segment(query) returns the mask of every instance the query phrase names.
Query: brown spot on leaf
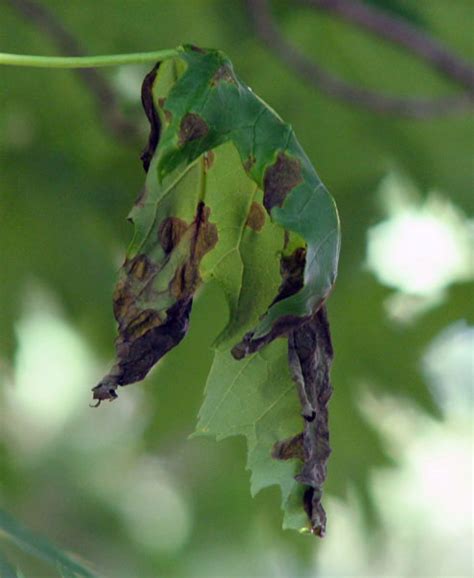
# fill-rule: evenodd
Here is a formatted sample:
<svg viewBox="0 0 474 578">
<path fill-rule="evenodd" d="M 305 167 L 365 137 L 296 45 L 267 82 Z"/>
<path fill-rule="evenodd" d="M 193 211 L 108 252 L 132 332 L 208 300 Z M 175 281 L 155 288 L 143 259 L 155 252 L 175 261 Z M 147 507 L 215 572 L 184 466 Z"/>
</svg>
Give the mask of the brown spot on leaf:
<svg viewBox="0 0 474 578">
<path fill-rule="evenodd" d="M 252 331 L 245 334 L 242 340 L 232 348 L 231 353 L 235 359 L 241 359 L 259 350 L 277 338 L 290 332 L 303 325 L 312 318 L 292 315 L 283 315 L 274 323 L 270 331 L 262 337 L 258 338 L 254 338 L 254 332 Z M 290 255 L 282 255 L 280 262 L 280 272 L 282 279 L 277 295 L 270 306 L 298 292 L 304 286 L 304 273 L 306 258 L 306 249 L 303 247 L 299 247 Z M 284 243 L 289 243 L 289 237 Z"/>
<path fill-rule="evenodd" d="M 235 345 L 231 351 L 232 354 L 235 359 L 241 359 L 259 350 L 266 345 L 270 343 L 275 339 L 292 331 L 308 322 L 311 317 L 303 317 L 292 315 L 283 315 L 274 323 L 269 333 L 260 338 L 254 338 L 254 333 L 250 332 L 244 335 L 242 341 Z M 280 272 L 282 277 L 282 281 L 277 295 L 271 305 L 294 294 L 302 288 L 304 283 L 304 273 L 306 257 L 306 251 L 304 247 L 299 247 L 290 255 L 281 257 L 280 266 Z"/>
<path fill-rule="evenodd" d="M 180 343 L 188 331 L 189 317 L 193 299 L 188 299 L 177 302 L 167 310 L 167 318 L 166 323 L 154 327 L 136 339 L 125 342 L 122 334 L 118 340 L 116 346 L 119 359 L 117 363 L 98 385 L 93 390 L 93 398 L 99 401 L 106 400 L 111 401 L 117 397 L 116 390 L 119 385 L 126 385 L 143 379 L 149 371 L 167 352 Z"/>
<path fill-rule="evenodd" d="M 232 84 L 236 84 L 236 80 L 231 70 L 227 64 L 223 64 L 217 71 L 214 75 L 211 80 L 211 85 L 214 86 L 221 82 L 227 82 Z"/>
<path fill-rule="evenodd" d="M 276 320 L 272 327 L 271 331 L 263 336 L 255 339 L 253 330 L 244 335 L 243 339 L 232 348 L 231 353 L 235 360 L 239 360 L 258 351 L 279 337 L 287 334 L 296 327 L 308 321 L 309 317 L 302 317 L 294 315 L 283 315 Z"/>
<path fill-rule="evenodd" d="M 132 260 L 130 264 L 129 273 L 131 275 L 141 282 L 146 276 L 150 269 L 151 263 L 146 255 L 142 254 L 143 255 L 139 255 Z"/>
<path fill-rule="evenodd" d="M 193 299 L 189 299 L 184 301 L 179 301 L 167 311 L 167 320 L 165 324 L 155 327 L 138 339 L 130 343 L 127 359 L 121 362 L 122 374 L 118 383 L 122 385 L 143 379 L 153 365 L 166 353 L 180 342 L 187 332 L 189 316 Z"/>
<path fill-rule="evenodd" d="M 118 282 L 116 286 L 114 291 L 113 302 L 113 308 L 116 319 L 123 317 L 132 305 L 134 300 L 134 296 L 127 282 L 127 280 L 122 278 Z"/>
<path fill-rule="evenodd" d="M 119 325 L 119 332 L 120 336 L 117 345 L 133 341 L 154 327 L 161 325 L 162 320 L 158 312 L 152 309 L 142 309 L 137 302 L 138 295 L 146 294 L 147 289 L 158 268 L 150 261 L 146 255 L 142 254 L 124 264 L 122 276 L 116 286 L 113 298 L 114 315 Z"/>
<path fill-rule="evenodd" d="M 283 255 L 280 261 L 280 273 L 282 277 L 282 282 L 279 289 L 278 294 L 274 301 L 276 302 L 288 297 L 299 291 L 303 287 L 304 281 L 304 272 L 306 260 L 306 249 L 302 247 L 298 247 L 292 254 L 287 256 Z"/>
<path fill-rule="evenodd" d="M 195 219 L 191 225 L 186 235 L 190 234 L 190 256 L 183 265 L 178 268 L 170 284 L 170 291 L 173 296 L 178 299 L 182 299 L 193 294 L 201 282 L 201 278 L 199 272 L 199 266 L 202 259 L 216 244 L 218 240 L 217 228 L 215 224 L 209 222 L 210 210 L 202 201 L 198 206 Z"/>
<path fill-rule="evenodd" d="M 249 173 L 255 164 L 256 160 L 256 158 L 254 155 L 250 155 L 244 162 L 243 164 L 244 170 L 248 173 Z"/>
<path fill-rule="evenodd" d="M 187 262 L 180 267 L 176 271 L 173 277 L 169 286 L 170 293 L 176 298 L 180 296 L 185 293 L 187 284 L 188 286 L 192 283 L 189 283 L 192 272 L 192 268 L 189 268 Z"/>
<path fill-rule="evenodd" d="M 170 123 L 172 119 L 172 113 L 168 110 L 165 107 L 166 102 L 166 98 L 162 97 L 158 99 L 158 104 L 162 110 L 166 121 Z"/>
<path fill-rule="evenodd" d="M 161 325 L 162 321 L 161 317 L 157 311 L 150 309 L 146 309 L 146 310 L 138 312 L 136 316 L 127 325 L 124 332 L 124 336 L 128 340 L 135 340 L 139 338 L 155 327 Z"/>
<path fill-rule="evenodd" d="M 301 433 L 288 439 L 276 442 L 272 449 L 272 457 L 279 460 L 298 459 L 303 461 L 304 459 L 303 434 Z"/>
<path fill-rule="evenodd" d="M 209 221 L 210 213 L 210 208 L 206 206 L 203 202 L 200 202 L 198 208 L 196 218 L 196 234 L 194 240 L 193 254 L 195 259 L 199 260 L 215 246 L 218 240 L 217 226 Z"/>
<path fill-rule="evenodd" d="M 206 50 L 199 47 L 195 45 L 191 44 L 188 45 L 188 46 L 192 51 L 204 54 L 208 53 L 207 52 Z"/>
<path fill-rule="evenodd" d="M 195 113 L 187 113 L 183 118 L 180 125 L 179 136 L 179 145 L 182 146 L 189 142 L 203 138 L 209 131 L 209 127 L 202 117 Z"/>
<path fill-rule="evenodd" d="M 183 235 L 189 226 L 185 221 L 176 217 L 169 217 L 164 219 L 160 225 L 158 231 L 158 237 L 163 250 L 168 254 L 176 247 Z"/>
<path fill-rule="evenodd" d="M 250 332 L 244 335 L 242 341 L 237 344 L 232 348 L 231 353 L 235 359 L 241 359 L 259 350 L 277 338 L 290 332 L 302 326 L 312 318 L 292 315 L 283 315 L 274 323 L 270 331 L 265 336 L 258 338 L 254 338 L 254 332 Z M 282 281 L 277 295 L 271 305 L 294 294 L 302 288 L 304 283 L 304 272 L 306 256 L 306 251 L 304 247 L 297 248 L 291 255 L 281 257 L 280 265 L 280 272 L 282 277 Z M 314 309 L 316 310 L 322 303 Z"/>
<path fill-rule="evenodd" d="M 258 232 L 262 229 L 265 223 L 266 216 L 265 211 L 261 205 L 256 202 L 252 202 L 248 216 L 246 221 L 246 225 L 253 230 Z"/>
<path fill-rule="evenodd" d="M 291 157 L 284 153 L 280 152 L 275 163 L 266 169 L 264 177 L 264 205 L 269 212 L 275 206 L 281 207 L 287 195 L 296 185 L 302 182 L 301 165 L 299 160 Z"/>
<path fill-rule="evenodd" d="M 217 226 L 209 221 L 210 209 L 201 201 L 197 208 L 195 219 L 189 224 L 175 217 L 170 217 L 162 222 L 158 232 L 158 240 L 166 252 L 165 261 L 168 262 L 168 254 L 174 251 L 179 243 L 178 263 L 173 277 L 169 284 L 166 300 L 173 296 L 175 302 L 165 310 L 150 307 L 156 298 L 155 277 L 161 272 L 161 267 L 153 262 L 144 254 L 125 262 L 114 295 L 114 313 L 119 326 L 119 336 L 116 342 L 117 362 L 112 369 L 93 390 L 95 400 L 112 400 L 117 397 L 116 390 L 119 385 L 126 385 L 143 379 L 158 360 L 181 341 L 187 332 L 190 312 L 194 293 L 201 282 L 199 267 L 202 257 L 216 245 L 218 239 Z"/>
</svg>

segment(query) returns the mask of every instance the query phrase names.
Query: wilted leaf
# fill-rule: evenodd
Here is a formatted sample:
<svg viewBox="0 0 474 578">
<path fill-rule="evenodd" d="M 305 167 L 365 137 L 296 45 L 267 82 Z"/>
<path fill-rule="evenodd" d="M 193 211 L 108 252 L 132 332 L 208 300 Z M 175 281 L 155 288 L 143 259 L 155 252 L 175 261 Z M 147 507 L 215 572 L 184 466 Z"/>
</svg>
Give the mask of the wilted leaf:
<svg viewBox="0 0 474 578">
<path fill-rule="evenodd" d="M 297 141 L 292 130 L 236 76 L 229 60 L 220 52 L 184 47 L 179 58 L 154 68 L 143 83 L 142 98 L 151 129 L 148 146 L 142 157 L 147 176 L 145 187 L 130 214 L 136 230 L 114 294 L 114 312 L 119 325 L 116 365 L 94 390 L 95 400 L 115 399 L 117 387 L 143 379 L 156 362 L 183 339 L 187 331 L 193 298 L 201 283 L 214 279 L 222 288 L 229 306 L 229 323 L 215 342 L 218 347 L 197 432 L 214 433 L 218 438 L 239 434 L 247 435 L 254 490 L 280 482 L 284 506 L 298 502 L 292 495 L 302 493 L 293 476 L 306 487 L 304 502 L 313 532 L 324 534 L 325 516 L 320 503 L 321 487 L 325 477 L 325 464 L 329 454 L 326 405 L 330 392 L 328 369 L 332 354 L 328 334 L 309 337 L 309 328 L 318 328 L 322 318 L 318 314 L 335 281 L 340 242 L 338 217 L 335 205 Z M 288 512 L 286 526 L 300 528 L 304 525 L 301 495 L 296 516 Z M 294 381 L 296 373 L 306 426 L 302 434 Z M 262 352 L 276 337 L 290 335 L 290 377 L 285 343 L 274 344 Z M 323 373 L 311 375 L 316 366 Z M 296 443 L 287 444 L 288 437 L 295 438 Z"/>
<path fill-rule="evenodd" d="M 258 234 L 265 225 L 265 211 L 274 224 L 281 226 L 279 251 L 287 255 L 298 248 L 304 267 L 298 286 L 282 286 L 279 294 L 263 309 L 256 312 L 261 317 L 255 328 L 247 333 L 233 351 L 235 357 L 244 357 L 310 317 L 326 299 L 335 281 L 340 240 L 338 217 L 334 202 L 322 184 L 290 128 L 236 76 L 229 60 L 220 52 L 184 47 L 180 58 L 164 63 L 158 72 L 156 67 L 147 77 L 143 86 L 143 103 L 151 124 L 149 145 L 142 158 L 148 174 L 145 188 L 129 216 L 135 225 L 135 234 L 114 295 L 114 311 L 119 324 L 117 347 L 118 362 L 94 391 L 95 399 L 114 399 L 116 387 L 142 379 L 156 362 L 185 336 L 193 296 L 207 271 L 200 265 L 206 254 L 217 250 L 215 265 L 233 268 L 228 252 L 240 251 L 229 226 L 240 231 L 247 227 Z M 235 147 L 241 160 L 233 162 L 245 169 L 244 190 L 250 184 L 246 197 L 235 195 L 230 190 L 208 194 L 208 183 L 213 177 L 216 148 L 225 143 Z M 236 285 L 221 270 L 214 273 L 227 284 Z M 223 221 L 216 219 L 218 212 L 224 213 Z M 257 201 L 257 189 L 263 191 Z"/>
</svg>

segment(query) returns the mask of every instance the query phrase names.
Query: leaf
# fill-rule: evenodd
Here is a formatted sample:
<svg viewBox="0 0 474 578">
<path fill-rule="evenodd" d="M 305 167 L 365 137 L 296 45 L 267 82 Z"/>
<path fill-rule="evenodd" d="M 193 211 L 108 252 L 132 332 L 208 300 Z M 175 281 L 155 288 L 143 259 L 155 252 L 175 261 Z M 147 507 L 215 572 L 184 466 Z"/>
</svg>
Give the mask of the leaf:
<svg viewBox="0 0 474 578">
<path fill-rule="evenodd" d="M 206 387 L 206 397 L 199 413 L 199 419 L 196 429 L 196 435 L 214 435 L 218 441 L 233 435 L 246 435 L 248 447 L 247 467 L 251 470 L 251 495 L 272 484 L 279 483 L 282 491 L 282 504 L 284 506 L 298 486 L 294 479 L 297 472 L 297 464 L 273 459 L 271 455 L 273 445 L 280 440 L 297 434 L 301 428 L 301 422 L 296 394 L 289 372 L 287 358 L 287 348 L 284 341 L 277 340 L 258 352 L 241 361 L 234 360 L 229 350 L 216 352 Z M 288 522 L 289 527 L 302 528 L 307 522 L 300 506 L 300 515 L 294 520 Z"/>
<path fill-rule="evenodd" d="M 144 191 L 139 197 L 129 217 L 135 223 L 135 234 L 122 269 L 114 297 L 114 312 L 119 325 L 119 338 L 116 345 L 118 361 L 111 371 L 94 390 L 95 400 L 114 399 L 117 386 L 139 381 L 164 354 L 179 343 L 186 333 L 194 294 L 206 273 L 200 262 L 214 250 L 225 256 L 232 238 L 231 227 L 240 230 L 246 225 L 259 229 L 267 212 L 273 223 L 286 231 L 279 249 L 284 252 L 297 244 L 304 253 L 304 272 L 300 286 L 291 291 L 284 288 L 257 315 L 264 315 L 233 350 L 235 357 L 244 357 L 310 317 L 325 301 L 335 281 L 340 242 L 339 221 L 333 200 L 322 184 L 290 128 L 236 76 L 230 62 L 222 53 L 188 46 L 182 49 L 181 58 L 165 62 L 158 71 L 156 66 L 143 83 L 142 101 L 151 125 L 149 144 L 142 158 L 148 174 Z M 213 173 L 214 149 L 227 142 L 234 146 L 247 176 L 263 194 L 261 202 L 219 194 L 212 206 L 207 196 L 208 181 Z M 230 227 L 213 219 L 221 203 L 229 214 Z M 230 277 L 239 274 L 227 261 L 226 268 L 231 271 L 224 283 L 234 285 Z"/>
<path fill-rule="evenodd" d="M 183 55 L 188 67 L 162 106 L 170 121 L 163 132 L 158 149 L 158 177 L 163 178 L 182 164 L 188 164 L 205 152 L 229 140 L 235 145 L 246 173 L 263 192 L 263 206 L 274 222 L 302 239 L 301 246 L 305 247 L 306 257 L 303 285 L 296 293 L 273 301 L 255 329 L 248 333 L 236 351 L 238 355 L 244 356 L 256 350 L 287 330 L 289 324 L 299 324 L 303 318 L 308 319 L 327 297 L 335 281 L 340 242 L 338 215 L 332 198 L 324 187 L 298 142 L 291 127 L 285 123 L 243 83 L 236 76 L 230 62 L 222 53 L 185 47 Z"/>
<path fill-rule="evenodd" d="M 117 386 L 141 380 L 158 360 L 185 337 L 194 295 L 202 283 L 213 280 L 223 289 L 229 308 L 228 324 L 216 341 L 216 352 L 197 431 L 222 437 L 241 434 L 247 437 L 253 492 L 276 483 L 281 486 L 286 526 L 301 529 L 309 516 L 311 532 L 324 535 L 325 517 L 320 501 L 329 452 L 326 407 L 330 391 L 328 370 L 332 355 L 325 318 L 318 314 L 335 282 L 340 242 L 339 221 L 335 205 L 295 137 L 294 132 L 236 76 L 229 60 L 221 52 L 188 46 L 181 49 L 181 57 L 153 69 L 143 82 L 142 101 L 152 129 L 142 160 L 147 174 L 146 184 L 129 216 L 136 228 L 114 295 L 114 312 L 119 325 L 116 365 L 93 391 L 98 402 L 115 399 Z M 290 376 L 286 342 L 272 343 L 277 337 L 290 335 Z M 299 414 L 294 378 L 304 402 L 302 420 Z M 326 331 L 314 337 L 323 320 Z M 294 364 L 301 364 L 297 380 Z"/>
<path fill-rule="evenodd" d="M 70 574 L 86 578 L 98 578 L 96 574 L 92 572 L 78 562 L 72 557 L 48 542 L 43 538 L 38 536 L 17 522 L 13 517 L 3 510 L 0 509 L 0 532 L 10 541 L 16 544 L 21 550 L 56 566 L 61 567 Z"/>
<path fill-rule="evenodd" d="M 301 530 L 307 526 L 307 518 L 301 506 L 304 500 L 311 523 L 311 530 L 318 535 L 324 535 L 326 520 L 320 502 L 322 486 L 326 476 L 326 462 L 329 456 L 327 406 L 331 392 L 329 377 L 329 365 L 332 358 L 332 351 L 325 314 L 321 314 L 291 333 L 289 353 L 291 376 L 289 370 L 286 342 L 279 340 L 240 362 L 233 359 L 229 351 L 217 351 L 206 387 L 206 399 L 200 411 L 196 434 L 213 435 L 219 440 L 232 435 L 246 435 L 248 450 L 247 468 L 251 470 L 251 490 L 253 495 L 265 487 L 276 484 L 280 486 L 282 497 L 282 506 L 285 512 L 284 527 Z M 300 433 L 302 426 L 299 405 L 303 406 L 304 434 Z M 300 405 L 297 399 L 293 379 L 297 382 L 300 395 Z"/>
</svg>

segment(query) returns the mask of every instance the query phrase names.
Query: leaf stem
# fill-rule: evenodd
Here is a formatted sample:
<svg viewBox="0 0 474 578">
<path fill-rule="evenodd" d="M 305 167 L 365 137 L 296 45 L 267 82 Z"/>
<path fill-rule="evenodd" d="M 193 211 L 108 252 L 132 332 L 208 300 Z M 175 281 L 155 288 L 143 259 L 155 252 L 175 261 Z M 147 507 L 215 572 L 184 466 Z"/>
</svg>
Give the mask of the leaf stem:
<svg viewBox="0 0 474 578">
<path fill-rule="evenodd" d="M 121 65 L 134 64 L 138 64 L 165 60 L 179 55 L 179 49 L 166 49 L 160 51 L 136 53 L 93 56 L 61 57 L 26 55 L 4 53 L 0 53 L 0 65 L 5 65 L 29 67 L 74 69 L 75 68 L 92 68 Z"/>
</svg>

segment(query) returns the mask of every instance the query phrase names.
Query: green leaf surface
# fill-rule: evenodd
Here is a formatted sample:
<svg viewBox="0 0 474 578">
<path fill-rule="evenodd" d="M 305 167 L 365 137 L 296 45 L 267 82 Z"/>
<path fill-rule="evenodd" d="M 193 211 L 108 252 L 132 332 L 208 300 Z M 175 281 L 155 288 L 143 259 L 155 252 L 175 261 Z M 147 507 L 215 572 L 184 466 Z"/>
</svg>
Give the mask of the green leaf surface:
<svg viewBox="0 0 474 578">
<path fill-rule="evenodd" d="M 281 280 L 279 268 L 279 258 L 284 239 L 283 229 L 272 222 L 262 207 L 262 192 L 246 174 L 242 167 L 238 153 L 232 143 L 219 146 L 213 153 L 213 165 L 207 176 L 206 187 L 206 202 L 216 223 L 220 241 L 214 250 L 207 254 L 203 259 L 201 269 L 204 282 L 215 280 L 223 289 L 229 308 L 229 322 L 217 341 L 223 348 L 241 338 L 244 331 L 249 329 L 258 322 L 259 315 L 267 306 L 277 293 Z"/>
<path fill-rule="evenodd" d="M 218 441 L 233 435 L 244 435 L 247 440 L 248 455 L 247 466 L 251 473 L 251 494 L 255 495 L 264 488 L 273 485 L 280 485 L 283 507 L 285 511 L 284 527 L 299 530 L 307 525 L 307 520 L 301 505 L 301 487 L 294 479 L 299 465 L 295 460 L 282 461 L 272 458 L 272 447 L 280 440 L 294 436 L 302 429 L 300 410 L 294 384 L 289 373 L 287 347 L 283 340 L 277 340 L 261 351 L 241 361 L 236 361 L 228 350 L 216 351 L 206 387 L 205 400 L 200 410 L 196 435 L 213 435 Z"/>
</svg>

